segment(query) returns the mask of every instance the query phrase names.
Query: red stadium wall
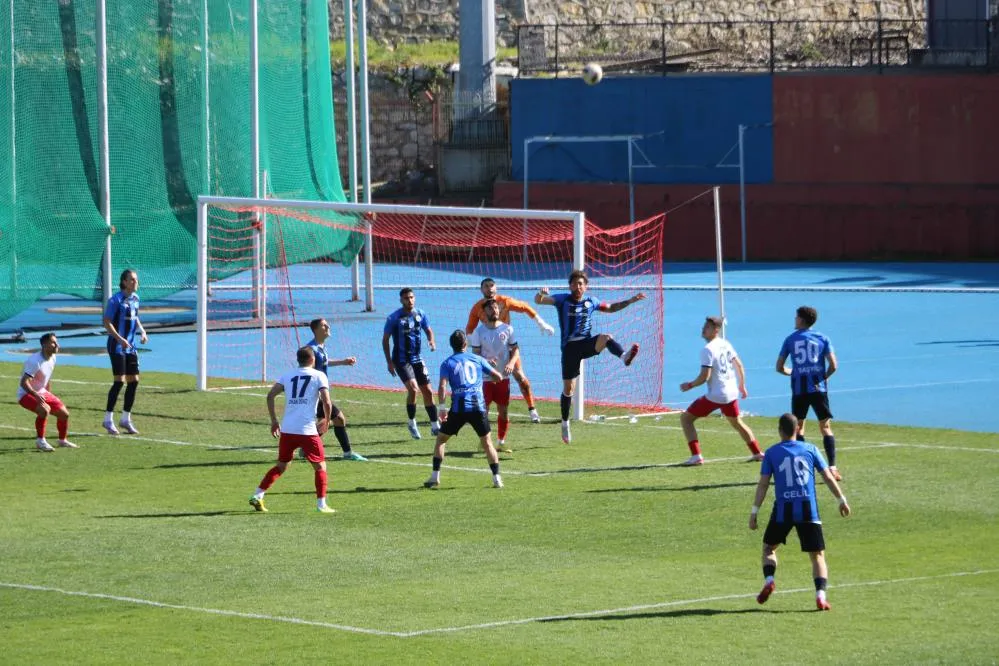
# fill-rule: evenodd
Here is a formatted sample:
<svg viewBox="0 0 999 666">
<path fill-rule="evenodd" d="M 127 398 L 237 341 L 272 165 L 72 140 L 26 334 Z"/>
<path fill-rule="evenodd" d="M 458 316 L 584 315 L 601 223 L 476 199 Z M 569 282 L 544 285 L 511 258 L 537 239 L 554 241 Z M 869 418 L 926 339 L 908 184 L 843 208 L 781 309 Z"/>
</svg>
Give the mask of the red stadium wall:
<svg viewBox="0 0 999 666">
<path fill-rule="evenodd" d="M 999 259 L 999 76 L 907 73 L 898 75 L 793 74 L 774 77 L 774 183 L 747 185 L 747 245 L 750 260 Z M 627 222 L 629 205 L 625 184 L 531 183 L 530 207 L 584 211 L 600 226 L 613 226 Z M 665 256 L 672 260 L 713 258 L 713 213 L 709 195 L 671 213 L 665 231 Z M 643 218 L 668 210 L 712 187 L 707 185 L 636 185 L 636 217 Z M 740 212 L 737 186 L 722 187 L 725 256 L 733 259 L 741 256 Z M 494 187 L 494 207 L 522 206 L 522 183 L 498 182 Z"/>
<path fill-rule="evenodd" d="M 919 259 L 959 260 L 999 258 L 999 187 L 939 186 L 774 184 L 747 186 L 747 249 L 750 260 L 864 260 Z M 628 221 L 629 202 L 626 185 L 531 183 L 530 207 L 546 209 L 583 210 L 593 222 L 608 228 Z M 664 257 L 673 260 L 709 260 L 714 258 L 714 219 L 710 193 L 669 214 L 664 233 Z M 669 210 L 710 189 L 710 185 L 659 186 L 645 185 L 635 188 L 636 216 L 640 219 Z M 723 252 L 729 260 L 742 257 L 738 186 L 722 187 Z M 522 206 L 522 184 L 500 181 L 495 185 L 493 207 L 516 208 Z"/>
</svg>

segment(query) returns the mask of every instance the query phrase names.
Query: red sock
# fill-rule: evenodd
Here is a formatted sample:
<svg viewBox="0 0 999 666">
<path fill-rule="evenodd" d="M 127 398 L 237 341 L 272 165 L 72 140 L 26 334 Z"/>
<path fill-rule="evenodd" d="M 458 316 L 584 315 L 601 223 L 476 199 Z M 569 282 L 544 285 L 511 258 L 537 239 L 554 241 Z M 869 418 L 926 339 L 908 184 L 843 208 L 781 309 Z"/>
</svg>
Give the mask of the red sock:
<svg viewBox="0 0 999 666">
<path fill-rule="evenodd" d="M 749 448 L 754 455 L 758 455 L 762 452 L 756 439 L 749 441 L 748 446 Z"/>
<path fill-rule="evenodd" d="M 265 491 L 269 489 L 273 484 L 282 474 L 281 470 L 277 466 L 273 466 L 264 476 L 260 484 L 260 489 Z"/>
<path fill-rule="evenodd" d="M 323 469 L 315 470 L 315 484 L 317 496 L 318 499 L 322 499 L 326 496 L 328 483 L 327 480 L 327 472 Z"/>
<path fill-rule="evenodd" d="M 60 440 L 66 440 L 68 433 L 68 419 L 57 419 L 57 427 Z"/>
<path fill-rule="evenodd" d="M 35 422 L 36 433 L 38 438 L 43 438 L 45 437 L 47 417 L 37 416 Z"/>
<path fill-rule="evenodd" d="M 699 441 L 695 439 L 688 442 L 688 446 L 692 455 L 700 455 L 701 453 Z"/>
<path fill-rule="evenodd" d="M 507 434 L 509 425 L 509 418 L 498 418 L 497 422 L 498 426 L 498 436 L 500 440 L 504 440 Z"/>
</svg>

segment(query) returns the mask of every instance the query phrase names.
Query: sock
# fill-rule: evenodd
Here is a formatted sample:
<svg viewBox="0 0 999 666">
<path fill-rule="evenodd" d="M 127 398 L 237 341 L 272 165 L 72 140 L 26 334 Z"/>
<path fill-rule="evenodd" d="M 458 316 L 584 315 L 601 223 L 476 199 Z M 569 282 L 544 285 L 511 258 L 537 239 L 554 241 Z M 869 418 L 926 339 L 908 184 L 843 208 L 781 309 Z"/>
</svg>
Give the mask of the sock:
<svg viewBox="0 0 999 666">
<path fill-rule="evenodd" d="M 624 350 L 620 344 L 615 339 L 611 338 L 606 344 L 606 348 L 614 355 L 620 358 L 624 352 Z"/>
<path fill-rule="evenodd" d="M 570 410 L 571 406 L 572 396 L 567 396 L 563 393 L 560 397 L 561 414 L 563 422 L 567 422 L 569 419 Z"/>
<path fill-rule="evenodd" d="M 508 431 L 509 423 L 509 418 L 497 418 L 498 432 L 498 437 L 501 441 L 505 439 Z"/>
<path fill-rule="evenodd" d="M 805 438 L 806 437 L 802 434 L 797 434 L 795 438 L 798 441 L 806 441 Z"/>
<path fill-rule="evenodd" d="M 530 382 L 526 377 L 522 381 L 518 381 L 519 387 L 524 400 L 529 410 L 535 409 L 535 403 Z"/>
<path fill-rule="evenodd" d="M 270 488 L 273 484 L 282 474 L 281 470 L 276 466 L 274 466 L 266 473 L 261 482 L 258 491 L 261 494 Z"/>
<path fill-rule="evenodd" d="M 123 406 L 123 411 L 130 412 L 134 403 L 137 389 L 139 382 L 136 381 L 126 384 Z"/>
<path fill-rule="evenodd" d="M 753 454 L 757 455 L 761 453 L 761 449 L 760 448 L 757 440 L 753 439 L 747 445 Z"/>
<path fill-rule="evenodd" d="M 60 440 L 66 440 L 68 433 L 68 419 L 57 419 L 57 423 L 58 435 Z"/>
<path fill-rule="evenodd" d="M 814 580 L 815 588 L 817 592 L 824 592 L 827 587 L 827 579 L 823 577 L 817 577 L 812 580 Z"/>
<path fill-rule="evenodd" d="M 334 426 L 333 428 L 334 434 L 344 453 L 349 453 L 351 450 L 351 446 L 348 433 L 345 426 Z"/>
<path fill-rule="evenodd" d="M 836 459 L 835 438 L 832 434 L 827 436 L 823 436 L 823 444 L 827 457 L 829 466 L 836 466 L 835 457 Z"/>
<path fill-rule="evenodd" d="M 258 499 L 263 499 L 265 495 L 265 490 L 262 489 L 258 487 L 254 493 L 253 492 L 253 497 L 257 498 Z"/>
<path fill-rule="evenodd" d="M 432 468 L 434 472 L 439 472 L 441 468 L 442 464 L 443 458 L 438 457 L 434 456 L 432 460 Z"/>
<path fill-rule="evenodd" d="M 314 476 L 317 499 L 321 500 L 324 505 L 325 502 L 325 498 L 327 491 L 327 472 L 323 469 L 317 469 Z"/>
<path fill-rule="evenodd" d="M 119 393 L 124 384 L 119 381 L 114 381 L 108 393 L 106 408 L 108 418 L 111 418 Z"/>
<path fill-rule="evenodd" d="M 425 409 L 432 424 L 438 422 L 438 413 L 436 405 L 431 404 L 429 405 L 425 405 Z"/>
<path fill-rule="evenodd" d="M 406 406 L 407 415 L 410 421 L 415 420 L 416 408 L 415 402 L 414 404 L 407 403 Z"/>
<path fill-rule="evenodd" d="M 767 582 L 773 582 L 775 574 L 776 569 L 776 565 L 767 564 L 763 566 L 763 573 Z"/>
<path fill-rule="evenodd" d="M 700 450 L 699 440 L 695 440 L 688 441 L 688 446 L 690 451 L 692 455 L 696 456 L 701 454 L 701 448 Z"/>
<path fill-rule="evenodd" d="M 494 477 L 499 475 L 499 470 L 500 468 L 499 463 L 490 463 L 489 466 L 491 471 L 494 476 Z"/>
<path fill-rule="evenodd" d="M 130 422 L 130 411 L 126 410 L 122 410 L 121 421 L 123 422 Z"/>
<path fill-rule="evenodd" d="M 44 438 L 46 430 L 47 417 L 36 416 L 35 422 L 36 434 L 38 438 Z"/>
<path fill-rule="evenodd" d="M 105 421 L 109 422 L 113 422 L 113 411 L 107 411 L 105 414 Z"/>
</svg>

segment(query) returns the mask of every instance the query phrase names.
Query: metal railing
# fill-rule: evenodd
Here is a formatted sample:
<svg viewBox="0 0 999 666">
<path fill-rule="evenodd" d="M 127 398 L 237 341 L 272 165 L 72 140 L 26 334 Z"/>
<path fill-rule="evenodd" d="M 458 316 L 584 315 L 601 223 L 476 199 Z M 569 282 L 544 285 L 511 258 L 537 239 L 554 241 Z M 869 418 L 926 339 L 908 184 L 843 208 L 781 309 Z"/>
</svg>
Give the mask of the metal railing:
<svg viewBox="0 0 999 666">
<path fill-rule="evenodd" d="M 669 22 L 524 25 L 518 28 L 518 64 L 520 75 L 575 73 L 587 62 L 599 62 L 606 72 L 650 73 L 732 71 L 768 72 L 833 68 L 884 68 L 942 66 L 986 69 L 999 67 L 999 50 L 996 46 L 999 29 L 999 17 L 986 20 L 918 20 L 884 19 L 837 21 L 741 21 L 674 23 Z"/>
</svg>

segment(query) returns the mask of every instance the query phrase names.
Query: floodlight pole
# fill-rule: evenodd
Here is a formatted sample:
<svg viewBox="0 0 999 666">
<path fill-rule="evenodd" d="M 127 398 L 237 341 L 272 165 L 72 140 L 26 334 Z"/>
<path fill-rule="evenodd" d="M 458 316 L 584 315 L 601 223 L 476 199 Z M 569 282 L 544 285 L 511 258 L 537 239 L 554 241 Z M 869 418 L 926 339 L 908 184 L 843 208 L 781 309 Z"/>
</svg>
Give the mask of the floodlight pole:
<svg viewBox="0 0 999 666">
<path fill-rule="evenodd" d="M 744 140 L 745 132 L 747 125 L 741 123 L 738 127 L 739 170 L 740 190 L 741 239 L 741 246 L 742 254 L 741 258 L 743 263 L 747 263 L 747 238 L 745 184 L 745 161 Z"/>
<path fill-rule="evenodd" d="M 357 134 L 355 88 L 356 84 L 355 74 L 356 70 L 354 38 L 355 30 L 354 21 L 353 4 L 351 0 L 345 0 L 344 5 L 345 49 L 345 71 L 347 140 L 348 154 L 347 164 L 348 168 L 348 201 L 356 204 L 358 191 L 357 182 Z M 351 301 L 360 301 L 360 262 L 359 255 L 355 255 L 352 265 L 351 274 Z"/>
<path fill-rule="evenodd" d="M 359 70 L 361 163 L 364 199 L 364 203 L 371 204 L 370 133 L 368 78 L 367 28 L 367 0 L 358 0 L 357 27 L 360 65 Z M 365 306 L 366 311 L 374 311 L 373 258 L 373 237 L 372 224 L 369 220 L 366 226 L 365 255 L 365 279 L 366 283 Z"/>
<path fill-rule="evenodd" d="M 112 274 L 112 237 L 113 229 L 111 218 L 108 106 L 107 57 L 106 0 L 98 0 L 96 7 L 96 31 L 97 67 L 100 170 L 100 211 L 108 229 L 102 261 L 102 289 L 103 295 L 102 304 L 107 302 L 113 295 Z"/>
</svg>

